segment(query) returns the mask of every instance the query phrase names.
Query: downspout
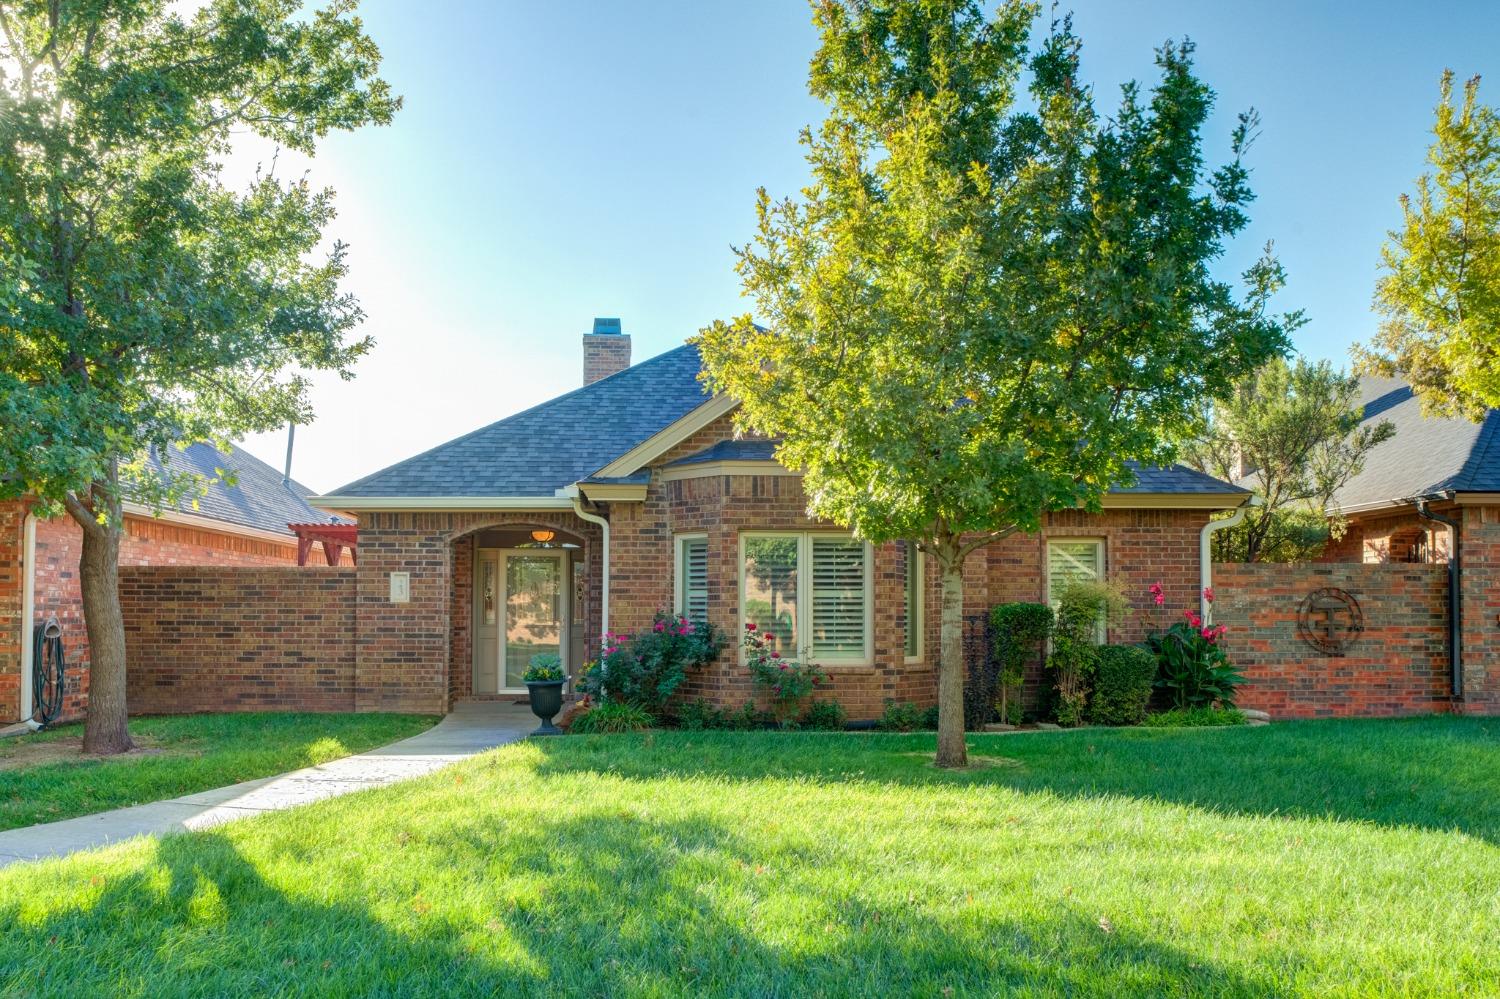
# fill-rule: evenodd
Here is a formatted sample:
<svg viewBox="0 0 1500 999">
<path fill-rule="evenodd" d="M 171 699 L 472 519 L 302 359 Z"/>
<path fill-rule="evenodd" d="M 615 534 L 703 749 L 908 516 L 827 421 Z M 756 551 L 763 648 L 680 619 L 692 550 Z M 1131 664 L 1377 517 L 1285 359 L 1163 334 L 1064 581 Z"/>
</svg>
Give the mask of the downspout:
<svg viewBox="0 0 1500 999">
<path fill-rule="evenodd" d="M 584 510 L 582 504 L 582 494 L 575 484 L 571 495 L 573 508 L 578 517 L 584 521 L 600 525 L 602 533 L 601 635 L 593 636 L 594 640 L 602 639 L 602 633 L 609 632 L 610 588 L 610 525 L 607 518 Z"/>
<path fill-rule="evenodd" d="M 34 730 L 40 727 L 32 720 L 35 707 L 33 700 L 34 667 L 32 630 L 35 624 L 35 572 L 36 516 L 28 510 L 23 518 L 22 537 L 22 603 L 18 634 L 21 652 L 20 691 L 19 703 L 21 710 L 20 720 Z"/>
<path fill-rule="evenodd" d="M 1262 506 L 1264 501 L 1256 494 L 1251 494 L 1247 502 L 1243 503 L 1230 518 L 1208 522 L 1200 532 L 1200 615 L 1205 626 L 1212 623 L 1212 604 L 1205 595 L 1212 587 L 1212 567 L 1211 544 L 1212 535 L 1218 531 L 1239 525 L 1250 508 Z"/>
<path fill-rule="evenodd" d="M 1445 525 L 1449 529 L 1450 548 L 1448 569 L 1449 585 L 1450 669 L 1450 688 L 1452 696 L 1461 699 L 1463 695 L 1462 632 L 1462 575 L 1460 545 L 1461 534 L 1459 521 L 1433 512 L 1429 509 L 1429 498 L 1421 497 L 1414 500 L 1418 514 L 1425 520 Z"/>
</svg>

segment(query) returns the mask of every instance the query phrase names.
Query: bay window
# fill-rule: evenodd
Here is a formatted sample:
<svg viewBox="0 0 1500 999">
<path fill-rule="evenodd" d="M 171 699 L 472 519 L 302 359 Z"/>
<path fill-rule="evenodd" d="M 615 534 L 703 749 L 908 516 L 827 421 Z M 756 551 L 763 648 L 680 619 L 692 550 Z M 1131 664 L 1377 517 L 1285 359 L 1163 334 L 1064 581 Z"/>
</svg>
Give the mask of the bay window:
<svg viewBox="0 0 1500 999">
<path fill-rule="evenodd" d="M 742 619 L 774 638 L 777 649 L 790 657 L 806 654 L 816 661 L 861 663 L 871 661 L 871 556 L 868 544 L 845 535 L 814 532 L 742 534 L 740 586 Z"/>
</svg>

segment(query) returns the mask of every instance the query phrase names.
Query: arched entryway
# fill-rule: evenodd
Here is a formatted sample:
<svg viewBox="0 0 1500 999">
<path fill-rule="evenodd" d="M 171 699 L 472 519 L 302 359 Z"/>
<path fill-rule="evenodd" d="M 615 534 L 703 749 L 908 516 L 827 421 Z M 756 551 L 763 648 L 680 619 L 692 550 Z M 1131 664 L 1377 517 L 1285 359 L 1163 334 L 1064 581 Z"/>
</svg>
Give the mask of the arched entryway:
<svg viewBox="0 0 1500 999">
<path fill-rule="evenodd" d="M 508 697 L 525 695 L 522 675 L 535 655 L 558 655 L 570 679 L 576 675 L 590 647 L 586 637 L 597 633 L 597 539 L 589 524 L 562 524 L 559 517 L 529 519 L 518 517 L 470 529 L 452 541 L 453 598 L 450 610 L 452 637 L 449 671 L 450 697 Z"/>
</svg>

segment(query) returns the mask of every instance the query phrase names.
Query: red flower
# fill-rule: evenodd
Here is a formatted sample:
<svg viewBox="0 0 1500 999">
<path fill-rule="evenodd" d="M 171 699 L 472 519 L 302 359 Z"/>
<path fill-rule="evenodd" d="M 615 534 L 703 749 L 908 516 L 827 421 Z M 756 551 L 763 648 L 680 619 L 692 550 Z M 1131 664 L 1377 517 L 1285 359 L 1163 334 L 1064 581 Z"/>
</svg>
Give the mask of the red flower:
<svg viewBox="0 0 1500 999">
<path fill-rule="evenodd" d="M 1203 598 L 1209 603 L 1213 603 L 1215 598 L 1212 586 L 1203 588 Z"/>
<path fill-rule="evenodd" d="M 746 630 L 750 632 L 756 631 L 756 625 L 752 622 L 747 622 L 745 626 Z"/>
</svg>

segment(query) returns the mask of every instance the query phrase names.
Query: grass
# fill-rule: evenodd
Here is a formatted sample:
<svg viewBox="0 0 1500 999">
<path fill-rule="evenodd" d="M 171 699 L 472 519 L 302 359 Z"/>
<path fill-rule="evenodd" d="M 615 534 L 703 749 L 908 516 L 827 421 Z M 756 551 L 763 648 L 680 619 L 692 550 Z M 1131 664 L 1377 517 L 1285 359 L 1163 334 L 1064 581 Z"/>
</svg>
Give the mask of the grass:
<svg viewBox="0 0 1500 999">
<path fill-rule="evenodd" d="M 81 723 L 0 741 L 0 829 L 8 829 L 178 796 L 333 760 L 416 734 L 435 722 L 432 717 L 385 714 L 296 714 L 258 713 L 165 716 L 131 719 L 130 730 L 141 749 L 113 758 L 81 756 Z"/>
<path fill-rule="evenodd" d="M 1500 963 L 1500 719 L 1430 718 L 1403 721 L 1315 722 L 1213 730 L 1107 730 L 970 737 L 977 766 L 954 774 L 933 769 L 931 735 L 680 732 L 531 741 L 494 751 L 424 779 L 197 833 L 0 871 L 0 994 L 160 996 L 215 994 L 412 995 L 719 995 L 1322 996 L 1494 994 Z"/>
</svg>

